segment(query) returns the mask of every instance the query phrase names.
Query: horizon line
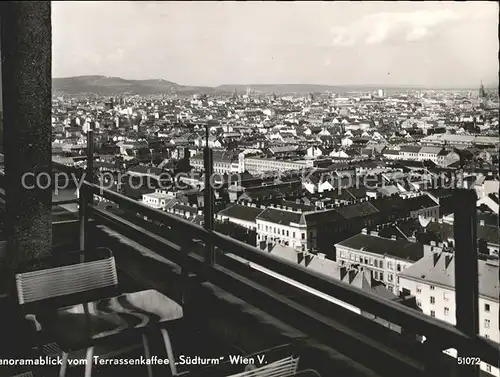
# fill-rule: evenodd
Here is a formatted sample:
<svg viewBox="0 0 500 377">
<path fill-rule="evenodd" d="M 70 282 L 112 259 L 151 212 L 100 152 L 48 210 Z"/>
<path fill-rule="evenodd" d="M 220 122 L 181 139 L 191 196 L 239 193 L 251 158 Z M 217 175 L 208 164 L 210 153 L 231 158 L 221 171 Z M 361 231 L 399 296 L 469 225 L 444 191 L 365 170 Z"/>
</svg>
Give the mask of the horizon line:
<svg viewBox="0 0 500 377">
<path fill-rule="evenodd" d="M 160 81 L 164 81 L 181 86 L 207 88 L 215 88 L 225 86 L 244 86 L 248 87 L 269 86 L 297 86 L 302 85 L 307 86 L 347 87 L 372 87 L 380 89 L 389 88 L 411 88 L 434 89 L 473 89 L 478 90 L 481 84 L 486 88 L 498 87 L 500 83 L 493 83 L 485 84 L 483 80 L 478 81 L 477 88 L 473 85 L 435 85 L 437 86 L 418 84 L 327 84 L 305 83 L 274 83 L 256 84 L 238 83 L 211 85 L 185 84 L 180 84 L 174 81 L 161 78 L 153 78 L 131 79 L 118 76 L 113 76 L 98 74 L 86 74 L 84 75 L 62 76 L 57 77 L 53 75 L 52 80 L 57 79 L 66 79 L 88 77 L 93 77 L 113 78 L 131 81 L 150 81 L 155 80 Z"/>
</svg>

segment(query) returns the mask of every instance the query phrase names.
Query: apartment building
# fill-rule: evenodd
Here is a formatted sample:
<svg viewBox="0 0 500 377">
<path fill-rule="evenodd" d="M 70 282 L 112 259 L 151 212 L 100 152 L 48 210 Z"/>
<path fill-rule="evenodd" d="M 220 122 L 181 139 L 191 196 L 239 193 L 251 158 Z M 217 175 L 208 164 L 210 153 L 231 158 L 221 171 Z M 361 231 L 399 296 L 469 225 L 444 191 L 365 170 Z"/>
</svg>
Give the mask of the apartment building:
<svg viewBox="0 0 500 377">
<path fill-rule="evenodd" d="M 497 137 L 489 136 L 460 135 L 448 134 L 434 134 L 424 137 L 419 141 L 424 145 L 428 145 L 445 146 L 443 145 L 460 147 L 477 145 L 479 146 L 498 147 L 499 142 Z"/>
<path fill-rule="evenodd" d="M 316 248 L 316 229 L 311 229 L 305 220 L 305 216 L 298 210 L 287 208 L 268 207 L 260 214 L 256 217 L 257 233 L 257 242 L 264 241 L 281 244 L 285 246 L 289 246 L 297 250 L 310 250 Z"/>
<path fill-rule="evenodd" d="M 417 157 L 417 161 L 427 161 L 429 160 L 433 162 L 438 165 L 444 165 L 445 159 L 448 153 L 447 151 L 440 147 L 428 146 L 423 146 L 419 151 Z"/>
<path fill-rule="evenodd" d="M 250 230 L 256 230 L 257 226 L 256 222 L 256 218 L 265 210 L 265 206 L 258 206 L 254 204 L 248 203 L 250 204 L 243 203 L 241 204 L 233 204 L 218 213 L 216 217 L 218 221 L 229 221 L 229 222 L 240 226 Z"/>
<path fill-rule="evenodd" d="M 417 304 L 424 313 L 454 325 L 456 324 L 455 307 L 455 281 L 454 254 L 442 252 L 430 252 L 423 258 L 399 274 L 400 286 L 405 292 L 414 295 L 417 300 Z M 499 322 L 499 296 L 500 292 L 498 275 L 499 271 L 498 258 L 493 258 L 486 261 L 478 260 L 479 282 L 479 334 L 496 342 L 500 343 Z M 499 367 L 481 362 L 481 369 L 494 376 L 500 376 Z M 456 350 L 451 349 L 445 352 L 456 357 Z"/>
<path fill-rule="evenodd" d="M 231 174 L 239 172 L 238 158 L 235 156 L 233 154 L 219 151 L 213 151 L 213 172 L 217 174 Z M 190 165 L 196 170 L 200 171 L 204 170 L 204 154 L 198 154 L 190 158 Z"/>
<path fill-rule="evenodd" d="M 154 192 L 145 194 L 142 195 L 142 203 L 147 206 L 155 209 L 164 210 L 167 208 L 169 202 L 173 199 L 175 199 L 175 194 L 172 192 L 168 192 L 164 190 L 157 189 Z"/>
<path fill-rule="evenodd" d="M 440 146 L 428 145 L 423 146 L 404 146 L 394 149 L 384 149 L 383 156 L 387 159 L 394 160 L 417 161 L 431 161 L 437 165 L 446 166 L 460 159 L 456 152 L 447 150 Z"/>
<path fill-rule="evenodd" d="M 274 171 L 286 171 L 297 170 L 299 171 L 307 167 L 313 167 L 313 161 L 297 160 L 298 161 L 286 160 L 282 160 L 269 158 L 247 157 L 241 157 L 240 160 L 240 171 L 247 171 L 252 174 L 261 174 L 265 172 Z"/>
<path fill-rule="evenodd" d="M 397 295 L 402 291 L 400 284 L 399 275 L 408 268 L 424 256 L 424 250 L 421 244 L 399 239 L 379 237 L 378 232 L 373 231 L 369 233 L 364 229 L 361 233 L 335 244 L 336 260 L 341 266 L 358 266 L 372 272 L 374 279 L 384 283 L 389 291 Z"/>
</svg>

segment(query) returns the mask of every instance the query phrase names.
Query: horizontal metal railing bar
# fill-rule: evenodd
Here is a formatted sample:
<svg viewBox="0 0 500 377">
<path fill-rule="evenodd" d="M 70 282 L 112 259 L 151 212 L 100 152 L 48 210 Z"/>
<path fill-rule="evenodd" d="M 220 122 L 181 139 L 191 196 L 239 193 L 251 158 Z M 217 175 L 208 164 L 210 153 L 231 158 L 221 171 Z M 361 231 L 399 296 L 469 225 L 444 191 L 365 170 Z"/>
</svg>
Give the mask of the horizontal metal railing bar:
<svg viewBox="0 0 500 377">
<path fill-rule="evenodd" d="M 78 202 L 80 201 L 76 198 L 74 199 L 70 199 L 54 201 L 52 203 L 53 206 L 58 205 L 76 204 L 80 203 Z"/>
<path fill-rule="evenodd" d="M 497 345 L 492 341 L 479 337 L 472 339 L 448 323 L 426 316 L 415 310 L 394 302 L 371 295 L 357 288 L 344 283 L 316 275 L 305 267 L 288 261 L 274 257 L 269 253 L 265 253 L 247 244 L 227 236 L 215 232 L 212 236 L 214 244 L 225 250 L 229 250 L 233 253 L 247 260 L 263 266 L 272 271 L 296 281 L 382 318 L 393 323 L 414 331 L 429 338 L 436 338 L 436 341 L 448 347 L 464 346 L 473 341 L 478 350 L 491 351 L 494 347 L 498 358 Z"/>
<path fill-rule="evenodd" d="M 78 204 L 80 200 L 76 199 L 68 199 L 66 200 L 54 201 L 52 202 L 52 206 L 63 205 L 74 204 Z M 5 189 L 4 191 L 1 187 L 0 190 L 0 200 L 6 201 L 5 200 Z"/>
<path fill-rule="evenodd" d="M 175 252 L 169 254 L 168 259 L 180 266 L 186 263 L 188 264 L 188 269 L 195 273 L 202 274 L 203 262 L 203 258 L 195 253 L 187 252 L 187 256 L 180 253 L 183 252 L 181 246 L 175 244 L 166 239 L 143 228 L 133 223 L 123 219 L 116 215 L 104 210 L 96 208 L 95 206 L 91 205 L 94 218 L 97 222 L 108 226 L 112 229 L 118 231 L 126 231 L 127 236 L 135 241 L 139 241 L 146 247 L 157 250 L 170 250 Z"/>
<path fill-rule="evenodd" d="M 447 348 L 464 348 L 474 350 L 484 361 L 494 365 L 498 362 L 498 345 L 492 341 L 478 336 L 470 337 L 451 325 L 431 317 L 426 316 L 417 311 L 404 306 L 366 293 L 359 289 L 343 283 L 314 274 L 305 267 L 295 264 L 260 251 L 254 247 L 217 232 L 209 232 L 201 227 L 179 218 L 158 210 L 152 209 L 136 201 L 122 195 L 89 183 L 85 181 L 83 187 L 93 193 L 99 195 L 153 219 L 183 229 L 194 238 L 209 240 L 219 248 L 226 250 L 247 260 L 265 267 L 275 272 L 361 309 L 389 321 L 432 339 Z"/>
<path fill-rule="evenodd" d="M 141 214 L 153 220 L 158 221 L 176 228 L 180 228 L 188 230 L 190 235 L 194 238 L 205 239 L 209 236 L 209 232 L 202 227 L 191 223 L 190 222 L 173 215 L 171 215 L 162 211 L 148 207 L 135 200 L 129 198 L 121 194 L 84 181 L 82 189 L 92 194 L 100 196 L 113 202 L 124 208 Z"/>
</svg>

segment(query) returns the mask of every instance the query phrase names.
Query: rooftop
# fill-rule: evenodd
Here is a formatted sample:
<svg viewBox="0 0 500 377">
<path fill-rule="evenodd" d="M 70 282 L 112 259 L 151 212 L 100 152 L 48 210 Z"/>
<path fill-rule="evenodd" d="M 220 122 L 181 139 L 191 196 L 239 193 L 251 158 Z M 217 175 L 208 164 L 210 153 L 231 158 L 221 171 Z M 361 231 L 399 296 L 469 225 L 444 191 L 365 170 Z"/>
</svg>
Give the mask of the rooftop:
<svg viewBox="0 0 500 377">
<path fill-rule="evenodd" d="M 255 222 L 257 217 L 265 210 L 261 208 L 238 204 L 233 204 L 218 212 L 218 215 L 250 222 Z"/>
<path fill-rule="evenodd" d="M 433 283 L 440 286 L 454 289 L 455 285 L 455 258 L 452 254 L 443 253 L 426 256 L 402 272 L 400 273 L 400 277 L 418 281 L 424 281 L 429 283 Z M 498 261 L 496 265 L 488 261 L 478 260 L 479 280 L 479 295 L 498 302 L 500 294 L 500 285 L 498 277 L 499 272 Z"/>
<path fill-rule="evenodd" d="M 386 255 L 404 260 L 409 260 L 415 262 L 422 258 L 424 254 L 422 245 L 421 244 L 399 239 L 395 240 L 367 234 L 358 234 L 336 244 L 337 245 L 355 250 L 364 251 L 375 254 L 382 255 Z"/>
</svg>

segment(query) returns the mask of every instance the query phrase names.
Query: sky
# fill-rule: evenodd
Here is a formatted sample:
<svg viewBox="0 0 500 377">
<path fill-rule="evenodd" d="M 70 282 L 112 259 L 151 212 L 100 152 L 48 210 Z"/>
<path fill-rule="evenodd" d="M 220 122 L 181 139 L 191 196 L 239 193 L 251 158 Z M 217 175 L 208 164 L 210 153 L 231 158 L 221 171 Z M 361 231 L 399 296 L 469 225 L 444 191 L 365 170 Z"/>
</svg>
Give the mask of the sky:
<svg viewBox="0 0 500 377">
<path fill-rule="evenodd" d="M 383 85 L 409 85 L 433 87 L 478 87 L 481 80 L 487 85 L 498 83 L 498 6 L 496 2 L 180 2 L 156 2 L 52 1 L 53 54 L 53 76 L 103 75 L 133 79 L 164 79 L 185 85 L 262 84 Z"/>
</svg>

